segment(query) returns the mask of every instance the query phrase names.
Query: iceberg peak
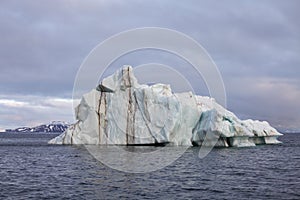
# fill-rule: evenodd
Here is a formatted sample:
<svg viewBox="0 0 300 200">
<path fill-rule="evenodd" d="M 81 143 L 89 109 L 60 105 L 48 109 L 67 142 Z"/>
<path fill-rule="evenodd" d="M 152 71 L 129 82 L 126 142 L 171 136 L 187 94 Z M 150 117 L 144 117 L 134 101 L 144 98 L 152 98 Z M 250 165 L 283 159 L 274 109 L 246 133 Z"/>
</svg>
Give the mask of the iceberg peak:
<svg viewBox="0 0 300 200">
<path fill-rule="evenodd" d="M 139 85 L 133 73 L 133 69 L 131 66 L 127 65 L 125 65 L 125 66 L 112 75 L 107 77 L 103 79 L 99 85 L 98 84 L 97 90 L 104 92 L 114 92 L 119 89 L 124 90 L 127 88 L 132 87 L 138 87 Z"/>
</svg>

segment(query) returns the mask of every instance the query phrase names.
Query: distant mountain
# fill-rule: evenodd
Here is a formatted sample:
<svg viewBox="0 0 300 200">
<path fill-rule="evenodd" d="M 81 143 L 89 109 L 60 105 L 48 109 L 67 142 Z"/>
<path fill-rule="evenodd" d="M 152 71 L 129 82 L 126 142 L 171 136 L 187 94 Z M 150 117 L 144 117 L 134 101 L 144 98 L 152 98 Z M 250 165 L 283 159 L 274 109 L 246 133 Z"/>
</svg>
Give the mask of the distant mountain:
<svg viewBox="0 0 300 200">
<path fill-rule="evenodd" d="M 53 121 L 48 124 L 43 124 L 38 126 L 32 127 L 21 127 L 14 129 L 6 129 L 5 132 L 9 132 L 26 133 L 60 133 L 65 131 L 69 126 L 69 124 L 65 122 L 61 121 Z"/>
</svg>

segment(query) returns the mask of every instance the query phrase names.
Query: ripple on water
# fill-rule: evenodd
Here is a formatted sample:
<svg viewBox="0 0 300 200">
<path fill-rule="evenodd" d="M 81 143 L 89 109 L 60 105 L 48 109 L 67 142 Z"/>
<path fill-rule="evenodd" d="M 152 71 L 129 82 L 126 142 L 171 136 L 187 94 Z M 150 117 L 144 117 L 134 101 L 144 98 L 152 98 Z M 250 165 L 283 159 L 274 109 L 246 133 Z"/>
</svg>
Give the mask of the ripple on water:
<svg viewBox="0 0 300 200">
<path fill-rule="evenodd" d="M 42 135 L 0 135 L 0 151 L 1 155 L 0 166 L 0 199 L 26 199 L 30 198 L 35 199 L 47 198 L 62 199 L 115 199 L 119 198 L 138 199 L 230 199 L 247 199 L 251 198 L 260 199 L 300 199 L 300 167 L 299 163 L 300 157 L 300 134 L 286 134 L 281 139 L 284 143 L 280 145 L 266 145 L 249 148 L 214 149 L 205 159 L 198 159 L 199 148 L 189 148 L 184 155 L 169 166 L 158 171 L 144 174 L 133 174 L 120 172 L 110 169 L 93 158 L 83 146 L 72 146 L 48 145 L 47 141 L 56 135 Z M 151 151 L 150 147 L 145 147 L 144 152 Z"/>
</svg>

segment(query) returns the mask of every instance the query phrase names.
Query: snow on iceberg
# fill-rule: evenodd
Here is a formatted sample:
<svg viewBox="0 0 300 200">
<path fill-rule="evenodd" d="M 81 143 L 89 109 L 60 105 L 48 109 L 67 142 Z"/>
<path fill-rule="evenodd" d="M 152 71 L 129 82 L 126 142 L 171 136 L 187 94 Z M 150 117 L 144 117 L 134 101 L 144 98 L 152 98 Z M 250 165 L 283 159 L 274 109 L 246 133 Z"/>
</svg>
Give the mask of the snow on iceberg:
<svg viewBox="0 0 300 200">
<path fill-rule="evenodd" d="M 49 142 L 51 144 L 91 144 L 108 145 L 112 144 L 119 145 L 158 145 L 162 144 L 206 146 L 236 147 L 249 146 L 254 146 L 257 144 L 272 144 L 281 143 L 277 139 L 278 136 L 282 135 L 265 121 L 241 120 L 236 117 L 233 113 L 227 110 L 220 105 L 212 98 L 208 97 L 198 96 L 190 92 L 182 93 L 173 93 L 169 85 L 161 84 L 155 84 L 150 86 L 139 84 L 135 77 L 131 66 L 125 66 L 110 77 L 104 78 L 99 86 L 83 96 L 80 103 L 75 109 L 77 122 L 69 127 L 66 131 Z"/>
</svg>

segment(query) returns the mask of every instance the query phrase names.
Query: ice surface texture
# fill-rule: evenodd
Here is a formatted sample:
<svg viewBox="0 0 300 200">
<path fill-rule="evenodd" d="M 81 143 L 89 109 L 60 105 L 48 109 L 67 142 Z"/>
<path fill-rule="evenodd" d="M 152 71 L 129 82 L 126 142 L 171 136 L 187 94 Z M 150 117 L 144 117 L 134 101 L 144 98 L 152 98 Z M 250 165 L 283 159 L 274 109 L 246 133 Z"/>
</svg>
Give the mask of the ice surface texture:
<svg viewBox="0 0 300 200">
<path fill-rule="evenodd" d="M 277 139 L 278 136 L 282 135 L 265 121 L 241 120 L 237 118 L 234 114 L 215 102 L 213 98 L 195 95 L 191 92 L 181 93 L 173 93 L 169 85 L 161 84 L 155 84 L 150 86 L 139 84 L 133 73 L 132 66 L 125 66 L 114 74 L 106 78 L 104 78 L 99 86 L 83 96 L 80 103 L 75 110 L 77 122 L 69 127 L 64 133 L 48 142 L 54 144 L 93 144 L 108 145 L 112 144 L 119 145 L 158 145 L 162 144 L 181 145 L 197 145 L 230 147 L 253 146 L 257 144 L 273 144 L 280 143 Z"/>
</svg>

